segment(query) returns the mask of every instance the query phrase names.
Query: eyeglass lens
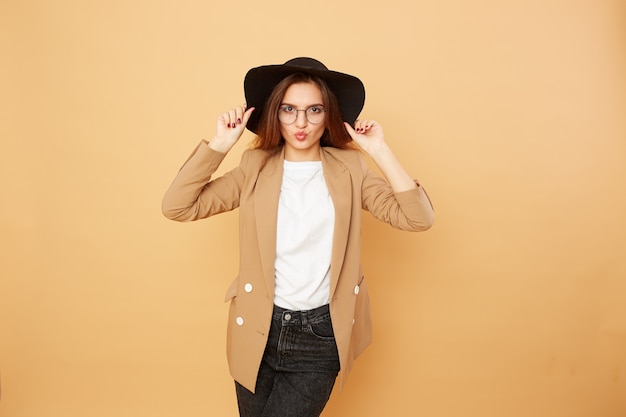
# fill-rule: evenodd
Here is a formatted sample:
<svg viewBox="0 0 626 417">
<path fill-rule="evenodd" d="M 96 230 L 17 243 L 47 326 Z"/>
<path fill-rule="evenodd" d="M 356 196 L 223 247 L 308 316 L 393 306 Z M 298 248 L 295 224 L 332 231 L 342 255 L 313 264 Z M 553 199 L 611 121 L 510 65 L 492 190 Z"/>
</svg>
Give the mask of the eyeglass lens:
<svg viewBox="0 0 626 417">
<path fill-rule="evenodd" d="M 299 112 L 304 112 L 308 122 L 313 124 L 317 124 L 321 123 L 324 119 L 324 115 L 325 109 L 321 106 L 312 106 L 304 110 L 300 110 L 296 109 L 292 106 L 288 105 L 284 105 L 279 108 L 278 115 L 279 121 L 285 124 L 290 124 L 294 123 L 297 119 Z"/>
</svg>

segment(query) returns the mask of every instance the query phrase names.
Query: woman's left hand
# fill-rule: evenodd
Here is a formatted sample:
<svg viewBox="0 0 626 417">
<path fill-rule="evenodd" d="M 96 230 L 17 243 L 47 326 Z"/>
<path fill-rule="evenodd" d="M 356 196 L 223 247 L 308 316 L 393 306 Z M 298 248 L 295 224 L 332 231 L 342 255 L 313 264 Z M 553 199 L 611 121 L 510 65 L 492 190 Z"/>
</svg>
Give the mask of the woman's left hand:
<svg viewBox="0 0 626 417">
<path fill-rule="evenodd" d="M 352 138 L 369 156 L 377 165 L 391 186 L 394 192 L 401 192 L 418 188 L 417 184 L 404 169 L 384 140 L 384 136 L 382 128 L 375 120 L 356 120 L 354 128 L 344 122 L 345 128 Z"/>
<path fill-rule="evenodd" d="M 383 130 L 381 126 L 374 120 L 357 120 L 353 129 L 348 123 L 344 122 L 347 131 L 352 138 L 364 151 L 370 155 L 375 154 L 380 147 L 385 145 Z"/>
</svg>

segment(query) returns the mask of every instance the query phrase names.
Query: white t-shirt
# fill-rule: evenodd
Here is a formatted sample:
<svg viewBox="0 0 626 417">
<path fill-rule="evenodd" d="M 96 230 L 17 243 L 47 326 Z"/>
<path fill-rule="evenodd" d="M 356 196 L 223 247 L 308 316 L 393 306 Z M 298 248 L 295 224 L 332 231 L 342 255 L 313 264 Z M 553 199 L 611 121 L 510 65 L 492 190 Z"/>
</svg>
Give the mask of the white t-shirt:
<svg viewBox="0 0 626 417">
<path fill-rule="evenodd" d="M 278 213 L 275 270 L 275 291 L 274 304 L 292 310 L 308 310 L 329 303 L 330 273 L 330 266 L 334 225 L 334 207 L 324 179 L 321 161 L 293 162 L 285 160 L 283 178 L 280 195 Z"/>
</svg>

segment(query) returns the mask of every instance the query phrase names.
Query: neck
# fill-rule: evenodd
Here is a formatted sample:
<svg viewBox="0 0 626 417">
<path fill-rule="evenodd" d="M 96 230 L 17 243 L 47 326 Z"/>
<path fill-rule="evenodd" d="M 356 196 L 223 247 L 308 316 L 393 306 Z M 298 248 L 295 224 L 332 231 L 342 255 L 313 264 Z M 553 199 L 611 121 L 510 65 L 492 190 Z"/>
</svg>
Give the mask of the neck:
<svg viewBox="0 0 626 417">
<path fill-rule="evenodd" d="M 297 150 L 289 148 L 285 149 L 284 159 L 291 162 L 317 161 L 321 160 L 320 155 L 320 147 L 303 150 Z"/>
</svg>

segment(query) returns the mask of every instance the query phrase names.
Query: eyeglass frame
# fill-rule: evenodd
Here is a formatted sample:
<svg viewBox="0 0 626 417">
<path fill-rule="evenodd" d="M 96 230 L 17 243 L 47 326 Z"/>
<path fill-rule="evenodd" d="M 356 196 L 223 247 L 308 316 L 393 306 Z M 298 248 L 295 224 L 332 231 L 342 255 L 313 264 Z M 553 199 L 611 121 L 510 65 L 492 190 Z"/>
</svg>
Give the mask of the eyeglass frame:
<svg viewBox="0 0 626 417">
<path fill-rule="evenodd" d="M 318 125 L 324 122 L 326 110 L 323 105 L 312 105 L 304 109 L 297 109 L 293 106 L 288 104 L 283 104 L 279 106 L 277 115 L 279 122 L 283 124 L 288 125 L 294 124 L 298 120 L 298 116 L 299 112 L 305 112 L 305 118 L 307 122 L 315 125 Z M 294 120 L 290 123 L 286 123 L 281 120 L 280 117 L 281 110 L 286 107 L 291 107 L 296 113 Z M 317 108 L 321 109 L 322 115 L 324 116 L 321 121 L 317 122 L 312 122 L 309 118 L 307 112 L 313 108 Z"/>
</svg>

